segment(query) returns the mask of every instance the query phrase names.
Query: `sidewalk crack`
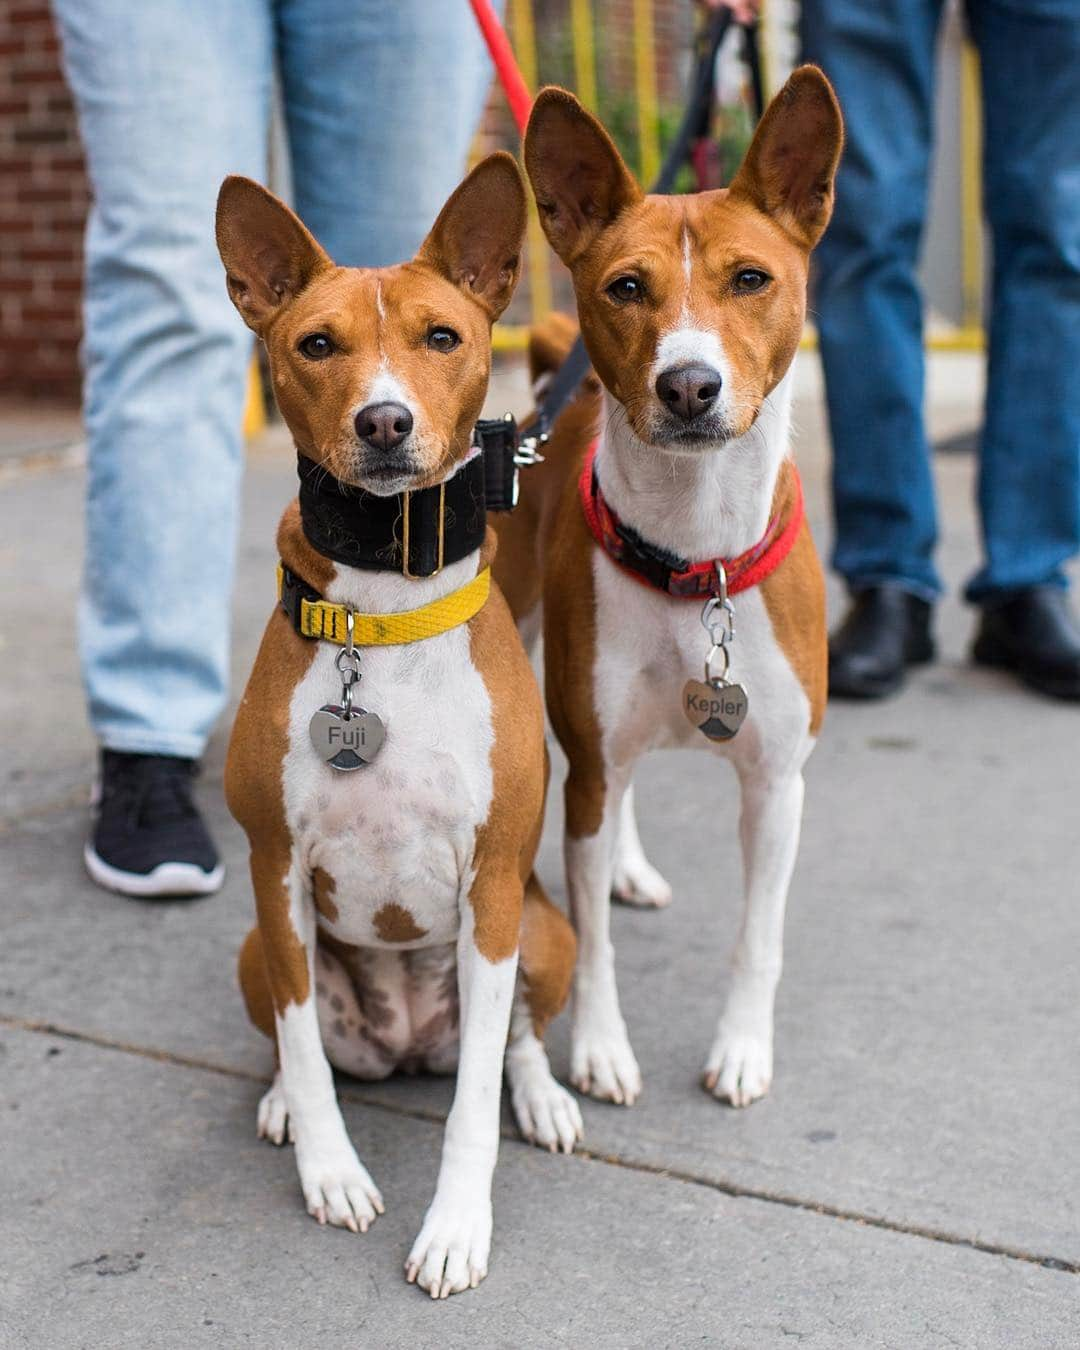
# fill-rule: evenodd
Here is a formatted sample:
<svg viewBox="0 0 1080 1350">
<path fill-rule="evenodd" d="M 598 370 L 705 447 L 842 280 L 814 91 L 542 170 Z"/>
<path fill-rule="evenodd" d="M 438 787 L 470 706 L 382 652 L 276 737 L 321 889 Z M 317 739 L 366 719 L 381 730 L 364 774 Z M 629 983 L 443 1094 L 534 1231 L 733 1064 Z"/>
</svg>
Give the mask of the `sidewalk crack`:
<svg viewBox="0 0 1080 1350">
<path fill-rule="evenodd" d="M 729 1180 L 703 1177 L 689 1171 L 577 1147 L 573 1158 L 704 1188 L 728 1196 L 815 1214 L 821 1217 L 970 1250 L 1073 1275 L 1080 1274 L 1080 1262 L 1005 1244 L 992 1242 L 932 1226 L 896 1220 L 768 1188 L 747 1185 Z M 129 1042 L 47 1021 L 0 1012 L 0 1026 L 35 1034 L 48 1035 L 157 1062 L 212 1073 L 247 1082 L 268 1083 L 267 1075 L 197 1057 Z M 443 1113 L 403 1105 L 339 1084 L 340 1098 L 401 1117 L 441 1126 L 446 1122 Z M 524 1144 L 515 1130 L 502 1129 L 502 1138 Z"/>
</svg>

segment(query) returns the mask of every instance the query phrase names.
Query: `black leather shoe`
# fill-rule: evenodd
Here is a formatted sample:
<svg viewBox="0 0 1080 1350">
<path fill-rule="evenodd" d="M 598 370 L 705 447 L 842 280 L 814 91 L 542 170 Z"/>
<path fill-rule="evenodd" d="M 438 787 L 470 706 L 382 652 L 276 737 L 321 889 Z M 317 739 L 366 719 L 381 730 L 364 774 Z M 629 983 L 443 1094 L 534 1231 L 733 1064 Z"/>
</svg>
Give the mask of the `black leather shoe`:
<svg viewBox="0 0 1080 1350">
<path fill-rule="evenodd" d="M 1054 587 L 1035 587 L 1011 592 L 985 604 L 973 648 L 973 658 L 978 664 L 1012 670 L 1027 686 L 1060 699 L 1080 700 L 1080 627 L 1064 590 Z"/>
<path fill-rule="evenodd" d="M 871 586 L 857 592 L 847 616 L 829 641 L 829 694 L 837 697 L 867 699 L 884 697 L 897 691 L 903 683 L 907 666 L 932 660 L 936 650 L 930 630 L 932 611 L 931 603 L 893 584 Z"/>
</svg>

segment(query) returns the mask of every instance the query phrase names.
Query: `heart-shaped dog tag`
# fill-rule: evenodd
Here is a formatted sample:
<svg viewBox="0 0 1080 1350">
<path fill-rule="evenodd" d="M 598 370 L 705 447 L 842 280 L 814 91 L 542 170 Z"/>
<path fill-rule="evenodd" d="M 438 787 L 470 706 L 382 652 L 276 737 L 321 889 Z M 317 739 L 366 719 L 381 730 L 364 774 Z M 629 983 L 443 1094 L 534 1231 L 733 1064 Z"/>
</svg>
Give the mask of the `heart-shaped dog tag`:
<svg viewBox="0 0 1080 1350">
<path fill-rule="evenodd" d="M 682 699 L 684 712 L 688 720 L 710 740 L 716 742 L 728 741 L 735 736 L 746 717 L 748 708 L 748 697 L 744 686 L 719 680 L 712 682 L 689 680 L 684 687 Z"/>
<path fill-rule="evenodd" d="M 317 755 L 337 770 L 351 771 L 370 763 L 377 756 L 385 737 L 385 728 L 381 719 L 375 714 L 356 707 L 347 718 L 343 708 L 337 705 L 324 705 L 312 718 L 309 724 L 309 736 Z"/>
</svg>

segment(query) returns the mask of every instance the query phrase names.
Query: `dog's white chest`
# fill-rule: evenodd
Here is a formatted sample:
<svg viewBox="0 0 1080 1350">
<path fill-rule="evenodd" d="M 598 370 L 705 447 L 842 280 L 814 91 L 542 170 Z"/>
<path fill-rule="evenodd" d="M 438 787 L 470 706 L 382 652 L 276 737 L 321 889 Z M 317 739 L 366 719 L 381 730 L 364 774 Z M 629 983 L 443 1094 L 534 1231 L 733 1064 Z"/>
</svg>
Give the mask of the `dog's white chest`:
<svg viewBox="0 0 1080 1350">
<path fill-rule="evenodd" d="M 336 647 L 321 642 L 308 672 L 295 689 L 290 703 L 290 745 L 284 768 L 286 814 L 301 865 L 310 876 L 321 870 L 327 902 L 320 905 L 320 923 L 341 940 L 361 946 L 418 947 L 454 941 L 461 900 L 470 883 L 476 828 L 486 819 L 491 796 L 490 752 L 493 738 L 490 701 L 483 680 L 471 660 L 467 628 L 461 627 L 411 646 L 363 649 L 360 680 L 354 690 L 355 703 L 378 714 L 385 724 L 385 741 L 372 764 L 344 773 L 322 762 L 310 744 L 307 724 L 321 705 L 340 701 L 340 679 L 335 669 Z"/>
</svg>

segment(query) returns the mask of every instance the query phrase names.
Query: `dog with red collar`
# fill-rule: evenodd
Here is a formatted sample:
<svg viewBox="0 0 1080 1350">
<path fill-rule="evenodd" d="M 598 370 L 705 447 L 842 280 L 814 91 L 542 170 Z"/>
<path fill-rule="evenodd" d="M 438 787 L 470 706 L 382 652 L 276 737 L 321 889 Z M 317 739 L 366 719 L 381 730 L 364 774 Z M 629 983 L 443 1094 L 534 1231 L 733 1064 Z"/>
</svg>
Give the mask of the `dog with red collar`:
<svg viewBox="0 0 1080 1350">
<path fill-rule="evenodd" d="M 512 156 L 497 153 L 481 163 L 452 195 L 413 261 L 378 270 L 337 268 L 291 210 L 250 179 L 228 178 L 218 199 L 217 234 L 232 301 L 267 349 L 277 401 L 299 451 L 300 491 L 279 525 L 279 595 L 237 715 L 228 755 L 225 787 L 230 810 L 248 834 L 257 919 L 240 955 L 240 981 L 250 1017 L 275 1042 L 278 1072 L 258 1108 L 258 1133 L 276 1143 L 292 1140 L 306 1208 L 320 1221 L 363 1233 L 384 1209 L 380 1191 L 353 1149 L 335 1096 L 331 1065 L 362 1079 L 381 1079 L 397 1068 L 458 1074 L 435 1194 L 406 1265 L 407 1277 L 438 1298 L 476 1285 L 486 1274 L 492 1227 L 491 1186 L 499 1135 L 500 1088 L 504 1062 L 521 1131 L 538 1143 L 570 1152 L 582 1129 L 577 1103 L 552 1077 L 541 1041 L 545 1024 L 566 999 L 574 956 L 573 931 L 530 874 L 542 823 L 546 771 L 541 698 L 506 603 L 490 576 L 495 537 L 486 524 L 484 461 L 472 438 L 490 376 L 490 326 L 509 301 L 518 277 L 526 216 L 524 184 Z"/>
<path fill-rule="evenodd" d="M 573 993 L 572 1082 L 597 1098 L 629 1104 L 641 1093 L 642 1080 L 619 1006 L 609 923 L 610 895 L 641 904 L 666 904 L 671 890 L 644 857 L 634 820 L 630 781 L 635 762 L 653 747 L 693 747 L 730 761 L 739 779 L 746 904 L 728 997 L 704 1062 L 703 1085 L 719 1099 L 743 1107 L 768 1092 L 773 1072 L 773 1004 L 780 971 L 784 909 L 800 833 L 804 765 L 820 729 L 825 705 L 827 668 L 823 577 L 804 516 L 798 473 L 790 456 L 791 368 L 803 328 L 809 255 L 829 220 L 843 132 L 835 96 L 819 69 L 798 68 L 771 104 L 729 189 L 676 197 L 644 196 L 603 127 L 566 91 L 547 88 L 536 101 L 526 136 L 525 161 L 547 239 L 572 273 L 581 331 L 596 377 L 558 419 L 541 465 L 524 478 L 519 512 L 500 527 L 499 577 L 526 636 L 543 624 L 547 708 L 567 758 L 565 855 L 570 907 L 580 946 Z M 574 341 L 573 324 L 555 315 L 532 334 L 533 379 L 547 380 Z"/>
</svg>

